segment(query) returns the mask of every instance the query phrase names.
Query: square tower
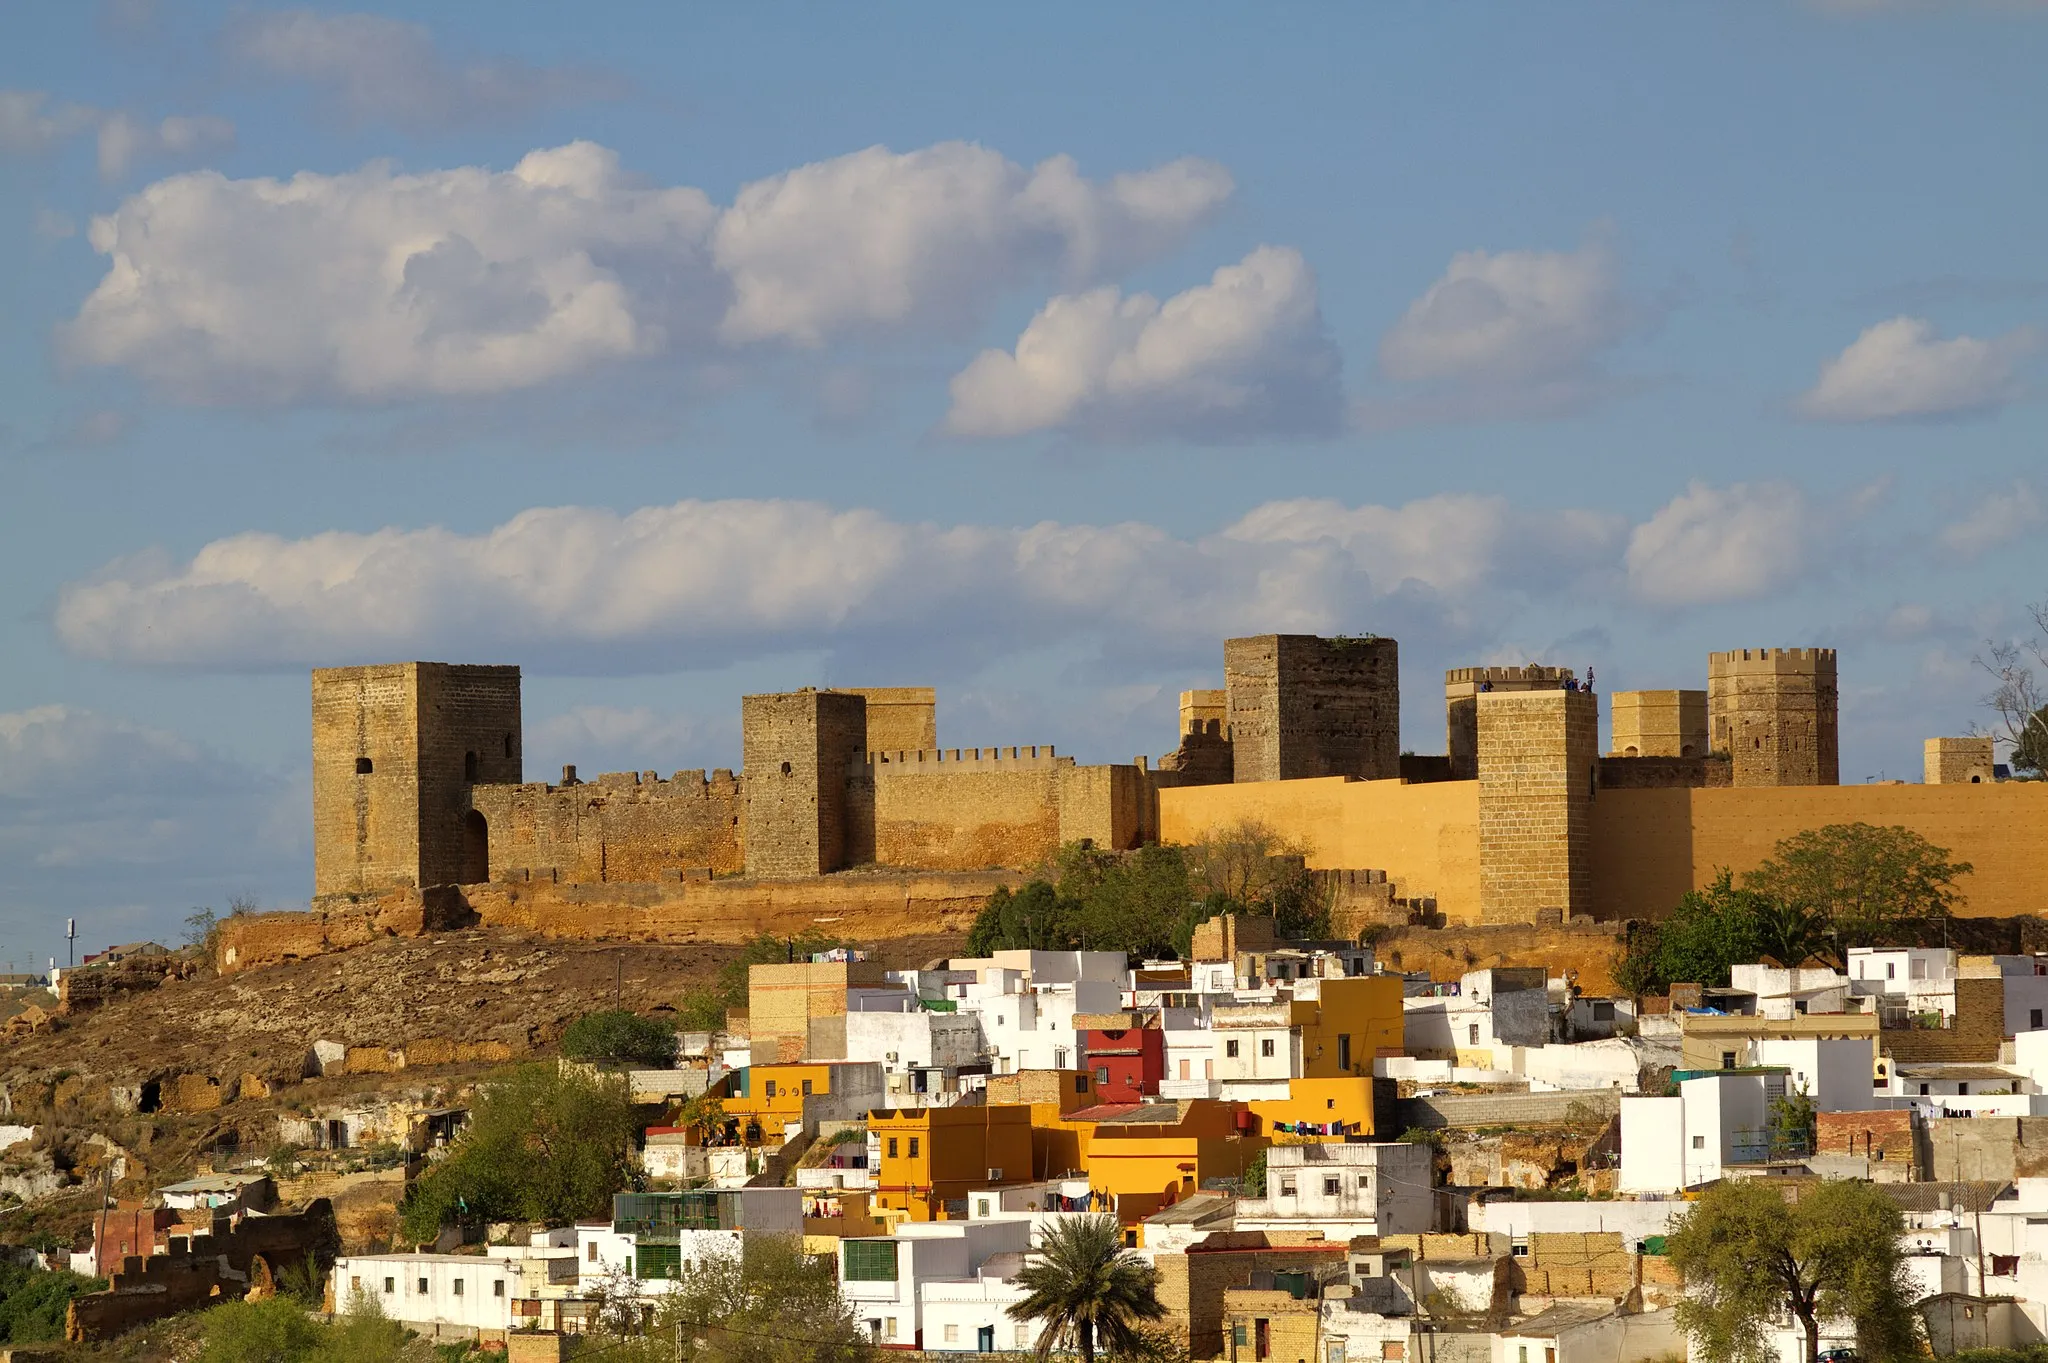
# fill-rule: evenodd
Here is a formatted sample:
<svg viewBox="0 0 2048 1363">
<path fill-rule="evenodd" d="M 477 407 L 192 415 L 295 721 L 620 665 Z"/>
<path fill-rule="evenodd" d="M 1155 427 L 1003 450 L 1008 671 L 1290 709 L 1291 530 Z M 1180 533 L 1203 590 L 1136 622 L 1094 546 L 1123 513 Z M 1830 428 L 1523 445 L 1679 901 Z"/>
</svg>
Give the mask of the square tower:
<svg viewBox="0 0 2048 1363">
<path fill-rule="evenodd" d="M 1323 638 L 1305 635 L 1269 635 L 1227 640 L 1224 648 L 1229 731 L 1234 745 L 1233 776 L 1238 782 L 1338 776 L 1367 780 L 1398 778 L 1400 757 L 1397 641 L 1376 636 Z"/>
<path fill-rule="evenodd" d="M 866 707 L 866 751 L 870 753 L 935 750 L 938 746 L 936 728 L 936 693 L 933 687 L 878 687 L 874 688 L 841 688 L 841 693 L 863 697 Z"/>
<path fill-rule="evenodd" d="M 1991 784 L 1994 780 L 1994 742 L 1990 736 L 1932 738 L 1924 740 L 1924 784 Z"/>
<path fill-rule="evenodd" d="M 849 835 L 848 785 L 854 774 L 866 770 L 866 700 L 858 693 L 808 690 L 743 697 L 742 833 L 746 874 L 758 878 L 800 878 L 828 873 L 846 865 Z"/>
<path fill-rule="evenodd" d="M 1829 648 L 1762 648 L 1710 653 L 1708 704 L 1711 747 L 1731 757 L 1733 785 L 1740 787 L 1828 785 L 1839 784 L 1837 653 Z"/>
<path fill-rule="evenodd" d="M 410 662 L 315 670 L 311 677 L 315 894 L 371 893 L 403 885 L 477 883 L 490 877 L 489 829 L 469 801 L 472 785 L 521 781 L 521 677 L 518 667 Z"/>
<path fill-rule="evenodd" d="M 1610 692 L 1611 755 L 1621 757 L 1703 757 L 1709 752 L 1707 692 L 1698 690 L 1659 690 Z"/>
<path fill-rule="evenodd" d="M 1445 678 L 1447 750 L 1452 780 L 1471 780 L 1477 778 L 1478 697 L 1483 694 L 1540 690 L 1562 690 L 1562 682 L 1575 676 L 1570 668 L 1531 664 L 1522 666 L 1473 667 L 1446 670 Z"/>
<path fill-rule="evenodd" d="M 1598 769 L 1597 699 L 1592 693 L 1560 690 L 1484 693 L 1477 697 L 1479 810 L 1480 909 L 1482 922 L 1534 922 L 1541 911 L 1558 909 L 1564 918 L 1592 912 L 1591 824 Z"/>
<path fill-rule="evenodd" d="M 1222 689 L 1183 690 L 1179 694 L 1180 734 L 1185 735 L 1192 733 L 1218 736 L 1227 740 L 1230 736 L 1228 716 L 1228 692 Z"/>
</svg>

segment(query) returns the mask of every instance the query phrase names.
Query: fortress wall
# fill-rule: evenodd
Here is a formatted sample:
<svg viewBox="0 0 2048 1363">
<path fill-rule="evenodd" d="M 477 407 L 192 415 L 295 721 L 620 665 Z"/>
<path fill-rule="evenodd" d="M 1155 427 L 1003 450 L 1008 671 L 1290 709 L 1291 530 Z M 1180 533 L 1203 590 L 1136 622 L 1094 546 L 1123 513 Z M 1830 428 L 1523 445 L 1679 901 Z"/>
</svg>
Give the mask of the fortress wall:
<svg viewBox="0 0 2048 1363">
<path fill-rule="evenodd" d="M 937 748 L 935 687 L 889 687 L 885 688 L 841 688 L 849 693 L 862 696 L 866 703 L 867 748 L 871 752 L 886 750 L 927 750 Z"/>
<path fill-rule="evenodd" d="M 1266 825 L 1287 840 L 1304 846 L 1312 869 L 1372 868 L 1386 871 L 1401 898 L 1435 897 L 1440 912 L 1452 921 L 1477 922 L 1479 914 L 1479 786 L 1475 780 L 1411 784 L 1390 780 L 1364 782 L 1322 779 L 1161 788 L 1158 793 L 1160 841 L 1186 843 L 1249 819 Z"/>
<path fill-rule="evenodd" d="M 1976 869 L 1958 883 L 1965 900 L 1958 913 L 1973 916 L 2009 916 L 2041 912 L 2040 886 L 2048 882 L 2048 783 L 2010 782 L 1993 785 L 1881 785 L 1601 791 L 1592 806 L 1593 911 L 1601 918 L 1665 917 L 1688 890 L 1705 887 L 1724 865 L 1739 875 L 1765 861 L 1779 841 L 1804 829 L 1854 822 L 1908 827 Z"/>
<path fill-rule="evenodd" d="M 1028 868 L 1048 862 L 1062 843 L 1087 838 L 1101 848 L 1128 849 L 1156 835 L 1155 801 L 1149 780 L 1136 766 L 1076 766 L 1068 759 L 1033 758 L 1030 751 L 984 749 L 939 762 L 876 762 L 869 765 L 867 782 L 849 799 L 849 808 L 858 811 L 871 801 L 872 859 L 878 865 L 956 870 L 996 867 Z"/>
<path fill-rule="evenodd" d="M 707 776 L 700 770 L 678 772 L 668 781 L 650 773 L 618 773 L 568 787 L 540 784 L 478 786 L 471 789 L 471 805 L 485 816 L 490 832 L 490 874 L 496 880 L 511 870 L 554 870 L 559 880 L 580 883 L 657 880 L 665 871 L 706 868 L 716 874 L 737 874 L 743 865 L 739 781 L 723 768 Z"/>
</svg>

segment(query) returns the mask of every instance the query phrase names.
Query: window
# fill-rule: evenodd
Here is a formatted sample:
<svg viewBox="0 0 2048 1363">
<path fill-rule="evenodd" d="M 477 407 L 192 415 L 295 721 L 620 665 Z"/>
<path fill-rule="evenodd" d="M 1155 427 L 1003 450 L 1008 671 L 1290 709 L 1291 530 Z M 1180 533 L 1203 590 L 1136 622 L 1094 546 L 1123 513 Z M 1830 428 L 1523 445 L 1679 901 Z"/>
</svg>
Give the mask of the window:
<svg viewBox="0 0 2048 1363">
<path fill-rule="evenodd" d="M 454 1296 L 461 1297 L 464 1295 L 464 1280 L 460 1278 L 455 1278 L 452 1283 L 452 1291 Z"/>
<path fill-rule="evenodd" d="M 1479 1044 L 1479 1033 L 1480 1029 L 1478 1023 L 1468 1024 L 1468 1044 L 1475 1045 Z"/>
<path fill-rule="evenodd" d="M 464 780 L 470 782 L 475 782 L 478 777 L 478 759 L 475 751 L 465 752 L 464 765 Z"/>
<path fill-rule="evenodd" d="M 801 1082 L 801 1094 L 804 1096 L 812 1096 L 813 1092 L 813 1080 L 806 1079 Z"/>
<path fill-rule="evenodd" d="M 417 1294 L 422 1295 L 426 1295 L 429 1291 L 429 1280 L 425 1277 L 421 1277 L 417 1279 Z"/>
<path fill-rule="evenodd" d="M 503 1279 L 493 1281 L 493 1298 L 503 1298 L 505 1295 L 505 1284 Z"/>
<path fill-rule="evenodd" d="M 1297 1195 L 1297 1188 L 1296 1181 L 1292 1178 L 1283 1178 L 1280 1183 L 1280 1195 L 1284 1197 L 1293 1197 Z"/>
<path fill-rule="evenodd" d="M 1726 1070 L 1736 1069 L 1737 1053 L 1733 1051 L 1723 1051 L 1721 1057 L 1721 1068 Z"/>
<path fill-rule="evenodd" d="M 943 1335 L 945 1342 L 950 1344 L 959 1342 L 959 1325 L 949 1323 L 944 1326 Z"/>
<path fill-rule="evenodd" d="M 598 1246 L 595 1241 L 591 1241 L 586 1246 L 586 1257 L 588 1262 L 595 1263 L 598 1261 Z"/>
<path fill-rule="evenodd" d="M 1275 1044 L 1273 1038 L 1262 1038 L 1260 1044 L 1260 1053 L 1263 1058 L 1272 1058 L 1275 1053 Z"/>
<path fill-rule="evenodd" d="M 1241 1349 L 1248 1345 L 1247 1326 L 1241 1322 L 1233 1322 L 1231 1328 L 1233 1348 Z"/>
<path fill-rule="evenodd" d="M 1097 1083 L 1102 1084 L 1107 1084 L 1110 1078 L 1108 1066 L 1096 1066 L 1094 1072 L 1094 1076 Z"/>
<path fill-rule="evenodd" d="M 1358 1190 L 1362 1192 L 1369 1190 L 1370 1181 L 1368 1175 L 1359 1174 L 1356 1181 Z"/>
<path fill-rule="evenodd" d="M 1323 1185 L 1324 1196 L 1334 1197 L 1339 1195 L 1341 1191 L 1341 1183 L 1337 1177 L 1325 1177 Z"/>
<path fill-rule="evenodd" d="M 1615 1016 L 1614 1005 L 1610 1002 L 1595 1002 L 1592 1008 L 1592 1017 L 1595 1022 L 1611 1022 Z"/>
<path fill-rule="evenodd" d="M 350 1279 L 352 1293 L 357 1292 L 361 1290 L 361 1277 L 352 1275 Z"/>
<path fill-rule="evenodd" d="M 391 1277 L 386 1277 L 383 1281 L 383 1293 L 389 1295 L 395 1293 L 395 1279 Z"/>
<path fill-rule="evenodd" d="M 1178 1061 L 1178 1078 L 1184 1081 L 1190 1079 L 1191 1063 L 1189 1059 L 1183 1058 Z"/>
<path fill-rule="evenodd" d="M 1213 1059 L 1205 1059 L 1204 1064 L 1204 1079 L 1214 1079 Z"/>
<path fill-rule="evenodd" d="M 1345 1363 L 1346 1357 L 1346 1346 L 1343 1340 L 1332 1340 L 1327 1343 L 1326 1354 L 1326 1363 Z"/>
<path fill-rule="evenodd" d="M 503 739 L 503 755 L 507 758 L 511 758 L 514 754 L 513 750 L 514 746 L 513 736 L 508 732 Z"/>
<path fill-rule="evenodd" d="M 2044 1014 L 2043 1009 L 2031 1009 L 2029 1015 L 2029 1030 L 2042 1030 Z"/>
<path fill-rule="evenodd" d="M 1076 1094 L 1086 1094 L 1089 1090 L 1089 1077 L 1084 1074 L 1077 1074 L 1074 1081 Z"/>
<path fill-rule="evenodd" d="M 1031 1326 L 1020 1324 L 1014 1327 L 1013 1336 L 1014 1344 L 1021 1348 L 1029 1345 L 1031 1341 Z"/>
<path fill-rule="evenodd" d="M 1225 1053 L 1227 1058 L 1237 1058 L 1240 1054 L 1240 1042 L 1234 1038 L 1225 1041 Z"/>
<path fill-rule="evenodd" d="M 913 1136 L 908 1138 L 908 1157 L 912 1159 L 918 1158 L 920 1154 L 920 1137 Z"/>
<path fill-rule="evenodd" d="M 1968 1096 L 1968 1082 L 1958 1082 L 1957 1091 L 1958 1096 Z"/>
<path fill-rule="evenodd" d="M 890 1317 L 884 1319 L 884 1336 L 892 1339 L 897 1336 L 897 1318 Z M 789 765 L 785 763 L 785 768 Z"/>
<path fill-rule="evenodd" d="M 777 1097 L 777 1082 L 771 1079 L 765 1082 L 764 1093 L 766 1098 L 771 1099 Z"/>
<path fill-rule="evenodd" d="M 1896 967 L 1895 963 L 1887 962 L 1885 968 L 1885 979 L 1890 980 L 1895 978 Z"/>
<path fill-rule="evenodd" d="M 1691 1139 L 1692 1148 L 1696 1150 L 1704 1150 L 1704 1137 L 1701 1135 L 1694 1135 Z"/>
<path fill-rule="evenodd" d="M 1527 1344 L 1518 1345 L 1518 1363 L 1529 1363 L 1529 1350 Z"/>
<path fill-rule="evenodd" d="M 1348 1071 L 1351 1067 L 1351 1038 L 1349 1034 L 1339 1034 L 1338 1039 L 1338 1068 Z"/>
<path fill-rule="evenodd" d="M 1929 1093 L 1929 1085 L 1923 1082 L 1918 1085 L 1918 1094 L 1926 1097 Z"/>
<path fill-rule="evenodd" d="M 977 1215 L 981 1217 L 987 1217 L 991 1215 L 992 1205 L 989 1199 L 985 1198 L 977 1199 Z"/>
<path fill-rule="evenodd" d="M 373 760 L 368 757 L 358 757 L 355 761 L 355 772 L 359 775 L 367 775 L 373 773 Z"/>
<path fill-rule="evenodd" d="M 897 1242 L 886 1239 L 850 1239 L 842 1241 L 843 1276 L 846 1281 L 879 1282 L 893 1282 L 897 1280 Z"/>
<path fill-rule="evenodd" d="M 898 1140 L 894 1137 L 887 1138 L 886 1153 L 886 1157 L 893 1159 L 898 1157 Z"/>
</svg>

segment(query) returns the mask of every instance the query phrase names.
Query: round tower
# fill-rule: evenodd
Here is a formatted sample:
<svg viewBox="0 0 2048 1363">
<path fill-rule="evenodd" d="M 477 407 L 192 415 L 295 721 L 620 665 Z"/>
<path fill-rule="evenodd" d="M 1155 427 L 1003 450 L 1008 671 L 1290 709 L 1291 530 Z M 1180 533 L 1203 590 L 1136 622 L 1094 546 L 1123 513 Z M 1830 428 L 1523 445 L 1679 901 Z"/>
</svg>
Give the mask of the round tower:
<svg viewBox="0 0 2048 1363">
<path fill-rule="evenodd" d="M 1733 784 L 1738 787 L 1828 785 L 1839 784 L 1837 652 L 1830 648 L 1764 648 L 1711 653 L 1709 658 L 1708 715 L 1712 749 L 1731 758 Z"/>
</svg>

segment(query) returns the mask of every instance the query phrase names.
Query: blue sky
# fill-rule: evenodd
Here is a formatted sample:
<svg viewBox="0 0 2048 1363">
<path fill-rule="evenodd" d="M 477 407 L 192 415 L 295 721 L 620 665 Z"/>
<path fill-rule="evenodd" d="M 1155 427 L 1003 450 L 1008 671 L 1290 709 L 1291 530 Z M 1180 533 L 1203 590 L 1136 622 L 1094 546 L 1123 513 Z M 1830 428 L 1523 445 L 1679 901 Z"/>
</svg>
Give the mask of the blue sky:
<svg viewBox="0 0 2048 1363">
<path fill-rule="evenodd" d="M 1597 668 L 1602 688 L 1700 686 L 1709 649 L 1822 643 L 1842 650 L 1844 780 L 1917 775 L 1920 739 L 1986 721 L 1972 658 L 2048 594 L 2048 482 L 2043 455 L 2048 5 L 1871 3 L 1332 6 L 567 6 L 507 3 L 299 9 L 124 3 L 10 7 L 0 22 L 0 855 L 0 957 L 47 957 L 69 913 L 92 942 L 170 931 L 193 904 L 301 902 L 308 889 L 306 667 L 416 656 L 525 665 L 529 771 L 737 765 L 737 695 L 805 684 L 937 684 L 946 745 L 1050 742 L 1092 761 L 1168 750 L 1178 689 L 1219 683 L 1223 636 L 1276 629 L 1390 633 L 1403 643 L 1406 743 L 1441 751 L 1440 669 L 1531 658 Z"/>
</svg>

